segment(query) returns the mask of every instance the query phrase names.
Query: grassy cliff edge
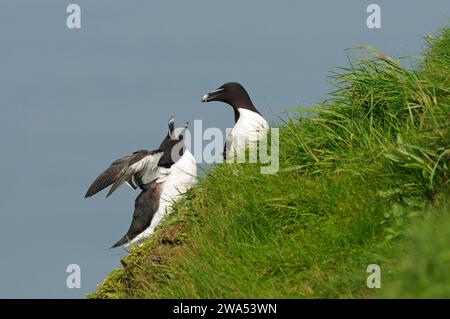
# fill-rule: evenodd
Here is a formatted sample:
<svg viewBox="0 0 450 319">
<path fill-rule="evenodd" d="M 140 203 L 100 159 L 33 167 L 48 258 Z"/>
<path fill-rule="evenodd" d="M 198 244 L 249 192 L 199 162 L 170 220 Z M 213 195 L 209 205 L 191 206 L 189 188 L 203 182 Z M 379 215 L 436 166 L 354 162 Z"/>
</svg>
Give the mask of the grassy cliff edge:
<svg viewBox="0 0 450 319">
<path fill-rule="evenodd" d="M 336 88 L 326 102 L 308 110 L 301 108 L 290 111 L 288 118 L 280 127 L 280 170 L 277 174 L 264 175 L 257 164 L 219 164 L 176 205 L 174 213 L 167 218 L 154 237 L 132 251 L 123 261 L 123 267 L 113 271 L 89 298 L 303 298 L 450 297 L 450 224 L 448 167 L 450 159 L 450 28 L 446 27 L 434 36 L 427 36 L 428 48 L 414 67 L 406 68 L 403 62 L 366 47 L 366 58 L 361 58 L 331 75 Z M 368 264 L 379 264 L 382 272 L 382 289 L 368 289 L 366 284 Z"/>
</svg>

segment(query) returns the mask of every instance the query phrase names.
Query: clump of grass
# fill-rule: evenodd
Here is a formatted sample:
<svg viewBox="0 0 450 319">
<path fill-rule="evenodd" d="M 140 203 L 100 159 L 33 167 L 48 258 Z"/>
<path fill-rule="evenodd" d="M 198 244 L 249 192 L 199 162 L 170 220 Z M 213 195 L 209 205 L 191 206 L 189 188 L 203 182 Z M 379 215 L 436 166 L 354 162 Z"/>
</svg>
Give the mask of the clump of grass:
<svg viewBox="0 0 450 319">
<path fill-rule="evenodd" d="M 394 254 L 389 259 L 394 262 L 388 269 L 387 275 L 383 276 L 384 288 L 376 295 L 385 298 L 446 298 L 450 297 L 450 273 L 449 269 L 450 261 L 450 204 L 448 198 L 435 207 L 426 211 L 421 212 L 424 218 L 415 222 L 412 226 L 408 228 L 405 238 L 399 246 L 398 250 L 388 252 L 388 254 Z"/>
<path fill-rule="evenodd" d="M 404 245 L 420 227 L 434 223 L 436 219 L 425 219 L 430 211 L 441 217 L 449 211 L 434 208 L 447 200 L 450 151 L 449 119 L 450 29 L 445 27 L 440 34 L 428 39 L 429 47 L 418 67 L 411 69 L 402 67 L 400 62 L 371 49 L 364 60 L 354 61 L 331 76 L 336 88 L 326 103 L 314 106 L 313 116 L 303 117 L 304 108 L 294 111 L 280 128 L 280 172 L 272 175 L 262 175 L 257 164 L 218 165 L 181 201 L 155 237 L 140 247 L 135 247 L 124 261 L 124 267 L 114 271 L 90 298 L 256 298 L 375 297 L 379 295 L 366 288 L 367 264 L 380 264 L 384 272 L 400 274 L 392 282 L 391 294 L 381 291 L 382 296 L 421 296 L 419 287 L 428 287 L 426 296 L 450 297 L 446 288 L 432 290 L 434 281 L 447 276 L 440 264 L 449 256 L 439 254 L 447 242 L 432 239 L 440 234 L 428 230 L 416 244 Z M 418 255 L 412 253 L 400 260 L 403 251 L 425 248 L 431 245 L 425 256 L 439 269 L 428 276 L 426 264 L 422 263 L 418 274 L 412 272 L 411 265 Z M 415 279 L 424 281 L 413 287 L 403 281 Z"/>
</svg>

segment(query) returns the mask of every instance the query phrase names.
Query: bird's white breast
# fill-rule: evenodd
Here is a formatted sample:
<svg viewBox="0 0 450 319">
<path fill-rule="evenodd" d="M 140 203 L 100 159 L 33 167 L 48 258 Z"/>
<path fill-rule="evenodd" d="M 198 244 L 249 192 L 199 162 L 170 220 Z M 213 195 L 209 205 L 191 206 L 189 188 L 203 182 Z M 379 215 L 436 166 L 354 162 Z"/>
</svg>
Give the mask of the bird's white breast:
<svg viewBox="0 0 450 319">
<path fill-rule="evenodd" d="M 189 189 L 196 180 L 197 174 L 197 169 L 196 162 L 194 156 L 190 152 L 186 150 L 182 157 L 170 168 L 171 171 L 166 180 L 161 196 L 161 201 L 172 202 L 177 201 L 179 197 Z"/>
<path fill-rule="evenodd" d="M 240 116 L 238 120 L 227 138 L 227 142 L 231 149 L 239 150 L 245 148 L 246 142 L 249 147 L 256 146 L 257 142 L 266 135 L 268 130 L 269 126 L 266 120 L 259 114 L 255 112 L 245 109 L 239 108 L 238 111 Z"/>
</svg>

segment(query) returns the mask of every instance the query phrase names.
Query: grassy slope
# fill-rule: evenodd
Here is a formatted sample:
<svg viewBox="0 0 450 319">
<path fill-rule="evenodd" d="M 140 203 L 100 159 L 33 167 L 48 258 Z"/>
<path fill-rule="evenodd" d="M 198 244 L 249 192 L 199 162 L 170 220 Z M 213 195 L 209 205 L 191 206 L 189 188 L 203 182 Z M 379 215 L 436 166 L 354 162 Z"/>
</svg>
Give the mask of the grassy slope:
<svg viewBox="0 0 450 319">
<path fill-rule="evenodd" d="M 155 237 L 140 247 L 135 247 L 124 261 L 124 267 L 114 270 L 90 298 L 135 298 L 146 297 L 169 298 L 215 298 L 376 297 L 450 297 L 450 275 L 447 269 L 450 262 L 450 226 L 448 186 L 450 97 L 450 28 L 445 28 L 436 36 L 428 39 L 430 45 L 419 65 L 413 71 L 403 68 L 398 61 L 373 51 L 370 59 L 365 59 L 339 70 L 332 78 L 337 88 L 325 104 L 316 107 L 312 116 L 302 116 L 302 109 L 292 112 L 289 120 L 280 127 L 280 171 L 273 175 L 260 175 L 258 165 L 245 164 L 219 165 L 177 205 L 176 211 L 168 218 Z M 375 291 L 366 288 L 366 266 L 372 263 L 380 264 L 382 271 L 382 289 Z"/>
</svg>

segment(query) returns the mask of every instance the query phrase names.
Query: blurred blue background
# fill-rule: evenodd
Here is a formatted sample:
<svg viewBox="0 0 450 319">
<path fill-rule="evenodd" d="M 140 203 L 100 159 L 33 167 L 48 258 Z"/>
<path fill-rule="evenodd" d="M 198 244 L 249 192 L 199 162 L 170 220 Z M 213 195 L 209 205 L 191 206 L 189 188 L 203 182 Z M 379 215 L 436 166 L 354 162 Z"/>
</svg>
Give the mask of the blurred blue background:
<svg viewBox="0 0 450 319">
<path fill-rule="evenodd" d="M 125 233 L 130 223 L 136 193 L 124 187 L 106 201 L 103 194 L 85 201 L 84 192 L 94 178 L 116 158 L 136 149 L 157 147 L 165 133 L 168 116 L 175 115 L 179 124 L 187 120 L 203 119 L 203 127 L 215 126 L 224 129 L 233 125 L 233 111 L 220 103 L 201 104 L 201 95 L 228 81 L 238 81 L 244 84 L 261 112 L 271 122 L 286 109 L 322 101 L 332 88 L 326 79 L 333 67 L 347 65 L 346 49 L 368 43 L 393 56 L 416 55 L 424 49 L 423 36 L 435 32 L 449 21 L 450 0 L 418 1 L 404 0 L 375 2 L 381 6 L 382 29 L 366 28 L 366 8 L 371 1 L 352 0 L 340 1 L 236 1 L 193 0 L 153 1 L 83 0 L 73 1 L 81 6 L 81 30 L 66 28 L 66 7 L 73 2 L 57 0 L 5 0 L 0 2 L 0 171 L 3 182 L 0 187 L 0 237 L 2 244 L 0 263 L 0 297 L 51 298 L 81 298 L 95 287 L 118 263 L 124 251 L 113 251 L 108 248 Z M 81 289 L 67 289 L 65 268 L 72 263 L 79 264 L 82 272 Z"/>
</svg>

